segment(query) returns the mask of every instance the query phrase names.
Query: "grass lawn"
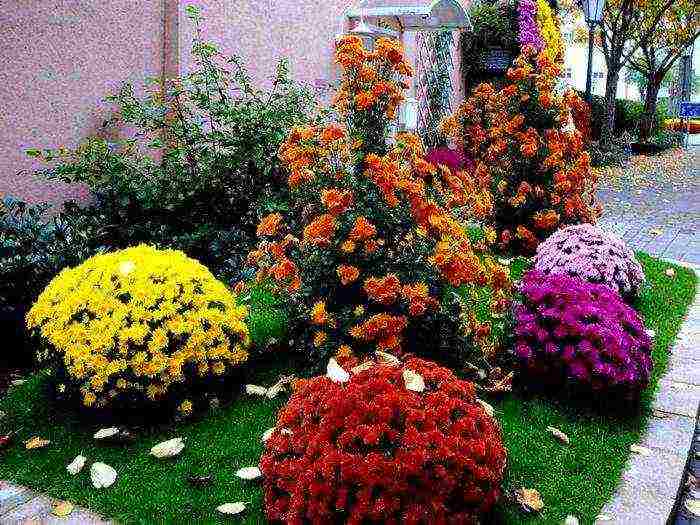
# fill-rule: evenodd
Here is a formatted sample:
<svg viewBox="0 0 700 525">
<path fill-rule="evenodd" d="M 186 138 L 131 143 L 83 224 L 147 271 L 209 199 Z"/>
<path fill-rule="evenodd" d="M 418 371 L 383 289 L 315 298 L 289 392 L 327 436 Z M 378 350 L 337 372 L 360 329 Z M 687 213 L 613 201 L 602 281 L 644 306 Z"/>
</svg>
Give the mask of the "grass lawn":
<svg viewBox="0 0 700 525">
<path fill-rule="evenodd" d="M 10 480 L 87 507 L 123 523 L 214 523 L 222 521 L 214 509 L 224 502 L 246 501 L 250 508 L 242 523 L 264 523 L 261 488 L 257 484 L 238 480 L 233 473 L 239 468 L 257 464 L 262 449 L 261 434 L 274 424 L 276 412 L 283 402 L 243 396 L 236 402 L 196 421 L 174 424 L 168 430 L 152 429 L 140 434 L 136 443 L 124 448 L 95 445 L 92 435 L 97 428 L 87 428 L 72 415 L 58 411 L 43 399 L 42 376 L 35 376 L 24 384 L 12 388 L 0 405 L 7 415 L 0 423 L 0 429 L 9 430 L 20 428 L 18 442 L 36 434 L 53 441 L 47 449 L 28 451 L 16 445 L 0 453 L 0 479 Z M 696 277 L 690 270 L 676 267 L 676 277 L 667 277 L 664 272 L 670 265 L 640 253 L 650 285 L 636 305 L 650 328 L 655 331 L 653 384 L 643 399 L 641 414 L 627 419 L 617 419 L 567 407 L 552 399 L 533 398 L 525 401 L 513 394 L 500 401 L 492 401 L 503 427 L 504 440 L 510 455 L 506 488 L 521 486 L 539 489 L 546 507 L 538 516 L 526 517 L 511 505 L 502 503 L 496 517 L 506 523 L 561 523 L 568 514 L 578 516 L 582 524 L 591 523 L 603 505 L 612 495 L 629 454 L 629 445 L 638 441 L 650 413 L 650 401 L 668 361 L 668 352 L 695 292 Z M 147 454 L 157 442 L 177 436 L 186 436 L 186 449 L 176 460 L 159 461 Z M 88 471 L 92 461 L 104 461 L 118 471 L 117 483 L 108 489 L 96 490 L 91 485 Z M 192 488 L 185 479 L 190 471 L 213 474 L 216 482 L 210 487 Z M 64 468 L 79 452 L 89 457 L 86 469 L 74 478 Z M 565 447 L 546 432 L 548 425 L 557 427 L 569 435 L 572 444 Z M 253 380 L 262 384 L 273 383 L 281 369 L 263 371 Z"/>
</svg>

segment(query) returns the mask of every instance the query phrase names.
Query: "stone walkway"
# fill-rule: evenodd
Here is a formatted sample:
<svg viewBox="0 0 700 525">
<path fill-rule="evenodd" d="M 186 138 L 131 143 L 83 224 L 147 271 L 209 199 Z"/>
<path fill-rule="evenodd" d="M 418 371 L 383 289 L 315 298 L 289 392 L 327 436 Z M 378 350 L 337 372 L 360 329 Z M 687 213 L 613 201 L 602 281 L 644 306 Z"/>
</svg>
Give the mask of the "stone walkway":
<svg viewBox="0 0 700 525">
<path fill-rule="evenodd" d="M 67 517 L 59 517 L 53 514 L 54 507 L 59 501 L 40 494 L 25 487 L 18 486 L 4 481 L 0 481 L 0 523 L 4 525 L 109 525 L 110 522 L 105 521 L 97 515 L 86 509 L 75 507 Z"/>
<path fill-rule="evenodd" d="M 700 265 L 700 240 L 696 234 L 700 229 L 700 147 L 694 147 L 680 156 L 676 150 L 654 158 L 635 157 L 629 167 L 623 170 L 608 170 L 601 173 L 599 197 L 604 205 L 604 213 L 599 223 L 602 228 L 617 234 L 636 250 L 642 250 L 658 256 Z"/>
<path fill-rule="evenodd" d="M 700 297 L 696 296 L 695 301 L 672 349 L 668 372 L 661 380 L 648 429 L 640 444 L 650 450 L 650 455 L 632 454 L 615 497 L 604 508 L 596 524 L 665 525 L 675 510 L 679 510 L 676 524 L 700 523 L 700 519 L 685 512 L 685 502 L 700 497 L 696 488 L 686 489 L 689 448 L 694 447 L 697 440 L 696 427 L 700 396 Z M 696 233 L 700 227 L 700 147 L 695 147 L 686 153 L 671 152 L 660 158 L 636 158 L 627 169 L 601 173 L 599 197 L 604 205 L 604 214 L 599 224 L 604 229 L 616 233 L 635 249 L 684 263 L 700 274 L 700 243 Z M 678 495 L 684 496 L 678 499 L 678 509 L 674 509 Z"/>
</svg>

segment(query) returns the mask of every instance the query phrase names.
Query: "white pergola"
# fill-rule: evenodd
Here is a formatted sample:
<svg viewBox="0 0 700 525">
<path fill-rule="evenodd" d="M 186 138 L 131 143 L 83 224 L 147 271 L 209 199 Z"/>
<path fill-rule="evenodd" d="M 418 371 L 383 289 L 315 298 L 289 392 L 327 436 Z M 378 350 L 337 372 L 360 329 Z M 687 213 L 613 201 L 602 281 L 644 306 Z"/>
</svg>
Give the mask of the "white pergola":
<svg viewBox="0 0 700 525">
<path fill-rule="evenodd" d="M 407 58 L 416 66 L 418 57 L 416 36 L 418 32 L 446 30 L 469 29 L 471 25 L 467 11 L 471 0 L 360 0 L 357 4 L 346 11 L 345 16 L 352 28 L 350 32 L 369 40 L 381 36 L 388 36 L 402 39 Z M 415 130 L 417 125 L 418 103 L 416 99 L 416 82 L 414 78 L 410 85 L 400 121 L 406 129 Z"/>
</svg>

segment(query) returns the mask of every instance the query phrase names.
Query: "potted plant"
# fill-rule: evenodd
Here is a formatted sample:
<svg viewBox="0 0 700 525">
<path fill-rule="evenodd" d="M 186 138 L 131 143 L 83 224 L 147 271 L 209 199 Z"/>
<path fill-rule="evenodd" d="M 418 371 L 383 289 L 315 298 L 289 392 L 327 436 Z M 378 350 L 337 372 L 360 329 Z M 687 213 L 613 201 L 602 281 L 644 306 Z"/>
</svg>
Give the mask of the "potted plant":
<svg viewBox="0 0 700 525">
<path fill-rule="evenodd" d="M 517 4 L 511 0 L 501 2 L 477 4 L 469 13 L 473 28 L 467 39 L 464 52 L 471 56 L 471 62 L 483 73 L 494 75 L 503 74 L 509 68 L 518 49 L 518 31 Z"/>
</svg>

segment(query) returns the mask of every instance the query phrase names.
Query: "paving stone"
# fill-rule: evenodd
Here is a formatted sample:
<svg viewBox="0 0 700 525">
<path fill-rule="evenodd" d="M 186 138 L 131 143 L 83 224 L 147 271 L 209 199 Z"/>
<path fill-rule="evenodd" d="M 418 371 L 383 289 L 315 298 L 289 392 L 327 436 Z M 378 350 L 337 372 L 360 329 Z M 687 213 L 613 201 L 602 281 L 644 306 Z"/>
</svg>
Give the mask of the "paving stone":
<svg viewBox="0 0 700 525">
<path fill-rule="evenodd" d="M 700 398 L 700 387 L 688 383 L 675 381 L 664 378 L 659 382 L 659 389 L 653 404 L 654 408 L 667 412 L 675 414 L 682 415 L 692 418 L 696 415 Z"/>
<path fill-rule="evenodd" d="M 44 496 L 37 496 L 26 503 L 16 508 L 12 511 L 4 515 L 0 516 L 0 523 L 5 524 L 21 524 L 30 523 L 34 525 L 108 525 L 110 524 L 98 516 L 85 509 L 75 507 L 69 516 L 62 518 L 52 515 L 53 506 L 57 500 Z"/>
<path fill-rule="evenodd" d="M 598 521 L 599 524 L 616 524 L 642 525 L 665 524 L 673 507 L 679 484 L 685 465 L 685 458 L 658 450 L 654 450 L 651 455 L 647 456 L 632 454 L 623 476 L 623 481 L 613 500 L 606 505 L 600 513 L 612 516 L 612 521 Z"/>
<path fill-rule="evenodd" d="M 687 354 L 679 355 L 672 353 L 670 356 L 668 372 L 665 377 L 670 380 L 673 381 L 683 382 L 695 385 L 700 385 L 700 359 L 695 359 L 687 357 Z"/>
<path fill-rule="evenodd" d="M 640 443 L 645 447 L 657 449 L 673 454 L 681 455 L 685 458 L 690 446 L 695 426 L 694 420 L 688 417 L 671 414 L 666 417 L 651 417 L 647 431 Z"/>
<path fill-rule="evenodd" d="M 37 494 L 25 487 L 17 486 L 4 481 L 0 481 L 0 516 L 8 512 L 12 509 L 20 505 L 37 496 Z"/>
</svg>

